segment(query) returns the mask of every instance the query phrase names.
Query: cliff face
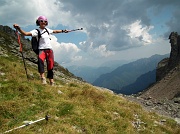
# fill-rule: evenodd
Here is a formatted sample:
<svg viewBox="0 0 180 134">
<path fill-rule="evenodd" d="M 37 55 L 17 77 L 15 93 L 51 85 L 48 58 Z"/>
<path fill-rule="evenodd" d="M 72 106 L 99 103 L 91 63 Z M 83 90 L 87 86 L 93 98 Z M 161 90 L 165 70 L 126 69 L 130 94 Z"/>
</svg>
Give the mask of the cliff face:
<svg viewBox="0 0 180 134">
<path fill-rule="evenodd" d="M 172 32 L 169 37 L 171 45 L 171 49 L 170 58 L 168 63 L 168 67 L 171 69 L 178 65 L 179 65 L 180 61 L 180 37 L 177 32 Z"/>
<path fill-rule="evenodd" d="M 157 99 L 172 99 L 178 97 L 180 97 L 180 37 L 177 32 L 172 32 L 169 37 L 171 46 L 171 49 L 170 56 L 171 57 L 163 59 L 160 63 L 159 61 L 156 72 L 156 80 L 157 82 L 151 87 L 144 92 L 141 96 L 142 97 L 151 97 Z"/>
<path fill-rule="evenodd" d="M 179 66 L 180 60 L 180 34 L 179 36 L 177 32 L 173 32 L 169 35 L 170 45 L 171 43 L 171 48 L 170 57 L 162 60 L 162 61 L 158 63 L 156 76 L 156 80 L 159 81 L 163 78 L 174 68 Z"/>
</svg>

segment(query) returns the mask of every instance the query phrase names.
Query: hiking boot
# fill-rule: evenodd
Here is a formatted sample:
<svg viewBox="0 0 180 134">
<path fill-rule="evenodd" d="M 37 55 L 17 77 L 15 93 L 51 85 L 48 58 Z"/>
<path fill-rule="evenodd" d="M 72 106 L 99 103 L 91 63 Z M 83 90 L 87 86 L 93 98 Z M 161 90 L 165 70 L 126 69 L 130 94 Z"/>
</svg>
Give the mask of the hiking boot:
<svg viewBox="0 0 180 134">
<path fill-rule="evenodd" d="M 41 79 L 42 84 L 45 84 L 43 85 L 47 84 L 46 79 L 47 78 L 43 77 Z"/>
</svg>

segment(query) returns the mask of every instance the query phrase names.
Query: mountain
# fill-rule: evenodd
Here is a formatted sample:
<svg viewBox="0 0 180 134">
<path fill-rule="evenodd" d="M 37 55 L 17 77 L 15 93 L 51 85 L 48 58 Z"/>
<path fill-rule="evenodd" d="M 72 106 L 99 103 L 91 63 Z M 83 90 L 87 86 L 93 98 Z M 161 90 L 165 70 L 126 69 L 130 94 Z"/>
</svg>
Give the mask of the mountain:
<svg viewBox="0 0 180 134">
<path fill-rule="evenodd" d="M 74 75 L 75 73 L 75 75 L 80 77 L 84 79 L 82 80 L 84 80 L 90 83 L 93 83 L 94 81 L 95 80 L 102 74 L 112 71 L 112 69 L 108 67 L 100 67 L 96 68 L 98 67 L 83 66 L 70 66 L 68 67 L 67 67 L 69 71 L 73 72 Z"/>
<path fill-rule="evenodd" d="M 13 54 L 22 58 L 22 54 L 19 51 L 20 48 L 18 43 L 17 42 L 17 36 L 14 30 L 13 30 L 9 27 L 8 26 L 4 26 L 0 25 L 1 37 L 0 41 L 1 43 L 1 49 L 5 48 L 6 49 L 11 51 L 11 53 L 15 53 Z M 21 43 L 21 44 L 25 44 L 23 46 L 23 55 L 24 59 L 28 61 L 32 64 L 32 63 L 37 64 L 37 58 L 36 54 L 32 51 L 31 43 L 29 39 L 27 37 L 27 40 L 24 36 L 20 35 Z M 78 79 L 82 81 L 82 78 L 78 77 L 77 77 L 72 73 L 68 71 L 69 70 L 65 68 L 60 65 L 55 61 L 55 63 L 54 70 L 57 71 L 57 70 L 61 72 L 58 73 L 63 73 L 70 77 L 75 77 L 73 78 Z M 3 50 L 0 51 L 3 52 Z"/>
<path fill-rule="evenodd" d="M 66 69 L 56 63 L 54 71 L 56 86 L 44 85 L 40 83 L 39 75 L 37 71 L 36 54 L 33 58 L 33 52 L 31 55 L 30 43 L 28 40 L 22 37 L 21 40 L 23 44 L 23 51 L 29 79 L 27 80 L 21 54 L 19 51 L 19 46 L 17 42 L 17 38 L 13 30 L 6 26 L 0 26 L 0 133 L 29 134 L 72 134 L 81 133 L 92 134 L 97 133 L 104 134 L 131 133 L 135 134 L 142 133 L 159 133 L 178 134 L 180 127 L 174 119 L 163 117 L 153 112 L 147 111 L 138 104 L 128 100 L 121 95 L 115 94 L 110 90 L 94 86 L 81 80 L 80 78 L 75 76 Z M 34 120 L 34 124 L 30 124 L 33 122 Z"/>
<path fill-rule="evenodd" d="M 105 62 L 100 65 L 102 67 L 108 67 L 113 69 L 113 70 L 120 66 L 123 66 L 121 65 L 126 64 L 135 60 L 112 60 L 110 61 Z"/>
<path fill-rule="evenodd" d="M 137 78 L 135 82 L 127 86 L 123 87 L 121 88 L 123 89 L 116 91 L 119 93 L 127 95 L 136 94 L 142 91 L 147 88 L 151 85 L 155 83 L 156 81 L 156 69 L 152 71 L 150 71 L 144 74 Z"/>
<path fill-rule="evenodd" d="M 81 77 L 82 78 L 86 81 L 90 83 L 93 83 L 100 75 L 108 73 L 112 71 L 116 68 L 120 66 L 129 62 L 131 61 L 119 60 L 113 60 L 115 61 L 107 62 L 103 63 L 100 67 L 82 66 L 71 66 L 67 67 L 69 71 L 70 71 L 77 76 Z"/>
<path fill-rule="evenodd" d="M 171 50 L 169 58 L 166 58 L 160 61 L 157 66 L 156 72 L 156 83 L 147 89 L 142 93 L 141 97 L 146 98 L 163 99 L 172 99 L 178 97 L 180 97 L 180 57 L 180 34 L 179 36 L 177 32 L 172 32 L 169 37 L 171 45 Z"/>
<path fill-rule="evenodd" d="M 146 73 L 150 71 L 152 71 L 157 68 L 156 67 L 159 61 L 168 56 L 168 54 L 164 55 L 154 55 L 149 58 L 146 58 L 140 59 L 136 61 L 123 65 L 119 67 L 113 71 L 109 73 L 101 75 L 100 77 L 93 82 L 93 86 L 94 85 L 102 87 L 108 88 L 118 93 L 118 91 L 122 89 L 122 88 L 131 84 L 135 82 L 137 78 Z"/>
<path fill-rule="evenodd" d="M 171 48 L 170 55 L 169 57 L 162 60 L 157 64 L 156 73 L 156 82 L 138 94 L 129 96 L 125 96 L 129 99 L 142 105 L 147 109 L 149 109 L 155 112 L 162 114 L 162 113 L 167 116 L 170 116 L 179 122 L 180 122 L 180 109 L 179 111 L 180 105 L 180 55 L 180 34 L 179 36 L 177 32 L 172 32 L 169 37 L 170 41 Z"/>
</svg>

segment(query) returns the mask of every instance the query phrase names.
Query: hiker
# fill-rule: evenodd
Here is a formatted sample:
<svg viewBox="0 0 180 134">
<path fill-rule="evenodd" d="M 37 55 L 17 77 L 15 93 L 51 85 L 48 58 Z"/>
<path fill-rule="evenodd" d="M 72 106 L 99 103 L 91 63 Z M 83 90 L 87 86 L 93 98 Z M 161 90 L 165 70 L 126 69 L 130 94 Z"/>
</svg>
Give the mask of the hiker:
<svg viewBox="0 0 180 134">
<path fill-rule="evenodd" d="M 39 16 L 37 20 L 36 21 L 36 25 L 39 26 L 38 30 L 35 29 L 29 32 L 22 30 L 18 24 L 15 24 L 13 25 L 15 29 L 17 29 L 21 34 L 25 36 L 29 36 L 36 37 L 38 40 L 38 34 L 40 30 L 39 46 L 38 47 L 38 72 L 40 73 L 40 77 L 42 82 L 42 84 L 47 84 L 44 72 L 44 61 L 46 58 L 47 66 L 47 78 L 49 78 L 50 85 L 54 85 L 53 73 L 54 61 L 54 56 L 52 48 L 50 41 L 50 39 L 49 34 L 56 33 L 68 33 L 68 30 L 52 30 L 45 27 L 48 25 L 48 21 L 46 17 L 44 16 Z"/>
</svg>

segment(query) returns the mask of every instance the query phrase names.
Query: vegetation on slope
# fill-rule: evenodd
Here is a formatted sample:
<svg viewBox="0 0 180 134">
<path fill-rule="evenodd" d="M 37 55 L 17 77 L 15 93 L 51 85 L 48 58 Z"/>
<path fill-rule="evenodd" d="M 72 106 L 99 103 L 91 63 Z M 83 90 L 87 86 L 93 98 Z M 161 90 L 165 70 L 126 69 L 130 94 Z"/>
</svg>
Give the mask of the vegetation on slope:
<svg viewBox="0 0 180 134">
<path fill-rule="evenodd" d="M 28 73 L 32 78 L 28 81 L 26 77 L 22 61 L 23 60 L 9 54 L 8 56 L 0 55 L 0 126 L 0 133 L 19 126 L 23 125 L 23 121 L 36 120 L 43 117 L 47 114 L 51 117 L 48 122 L 44 121 L 10 132 L 11 133 L 31 134 L 36 133 L 48 134 L 65 133 L 71 134 L 78 133 L 85 133 L 89 134 L 94 133 L 112 134 L 121 133 L 127 134 L 138 133 L 166 133 L 170 134 L 179 133 L 180 131 L 176 122 L 170 119 L 165 119 L 153 113 L 149 113 L 145 111 L 138 105 L 132 102 L 131 102 L 120 96 L 112 93 L 106 90 L 100 90 L 93 86 L 79 81 L 72 81 L 71 79 L 61 80 L 56 80 L 56 86 L 54 87 L 47 85 L 41 85 L 36 68 L 31 65 L 27 64 Z"/>
<path fill-rule="evenodd" d="M 0 34 L 0 134 L 6 131 L 23 125 L 23 121 L 33 121 L 45 117 L 45 115 L 49 115 L 51 117 L 48 122 L 44 120 L 17 130 L 13 130 L 10 134 L 36 134 L 34 133 L 43 134 L 73 134 L 78 133 L 95 134 L 137 134 L 135 133 L 148 134 L 153 133 L 158 134 L 162 133 L 173 134 L 180 133 L 179 125 L 174 121 L 143 110 L 141 106 L 127 100 L 122 96 L 114 94 L 108 90 L 95 87 L 87 83 L 83 82 L 71 77 L 71 75 L 67 75 L 57 71 L 55 76 L 56 86 L 53 87 L 49 85 L 41 85 L 36 65 L 26 61 L 27 69 L 29 80 L 27 80 L 22 59 L 19 54 L 15 53 L 14 49 L 17 49 L 17 45 L 16 40 L 4 34 Z M 15 46 L 8 45 L 13 43 Z"/>
</svg>

